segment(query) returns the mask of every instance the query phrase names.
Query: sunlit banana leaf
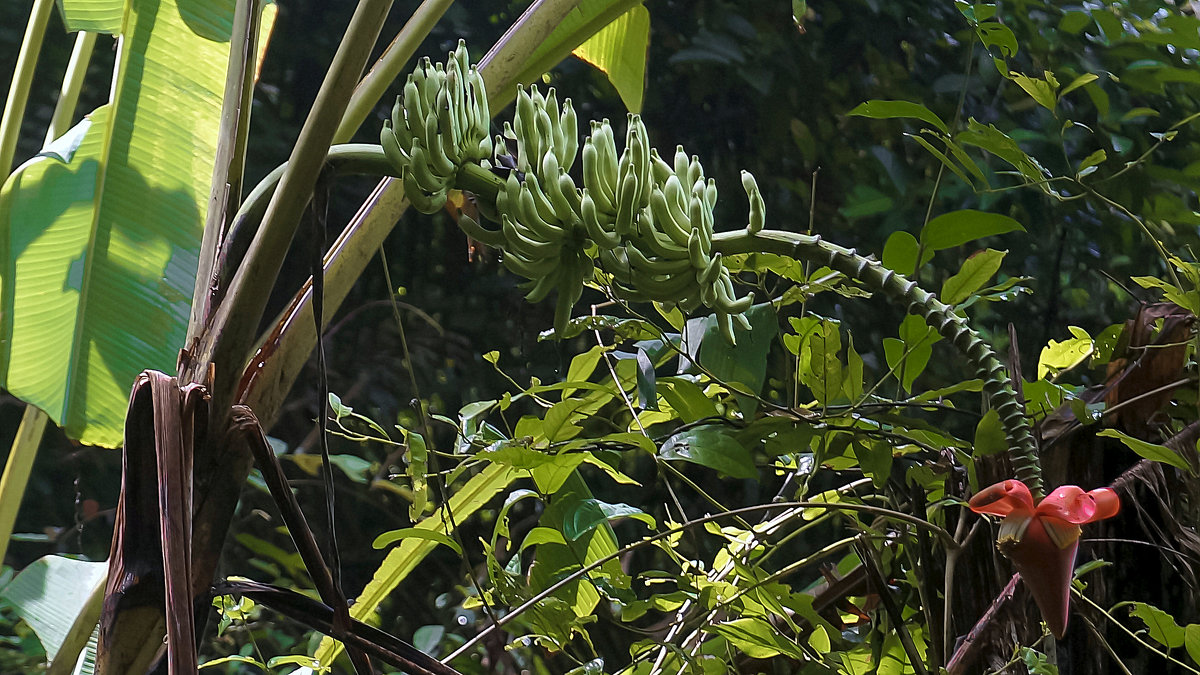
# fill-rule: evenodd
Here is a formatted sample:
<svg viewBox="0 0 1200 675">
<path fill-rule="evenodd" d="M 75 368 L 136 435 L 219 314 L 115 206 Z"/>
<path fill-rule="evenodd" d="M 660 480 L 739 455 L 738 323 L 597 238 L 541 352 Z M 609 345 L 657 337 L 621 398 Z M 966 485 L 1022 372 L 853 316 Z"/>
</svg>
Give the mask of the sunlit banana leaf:
<svg viewBox="0 0 1200 675">
<path fill-rule="evenodd" d="M 119 444 L 128 393 L 136 374 L 147 368 L 171 372 L 184 337 L 214 161 L 234 0 L 170 0 L 125 2 L 73 0 L 64 6 L 69 24 L 90 12 L 99 25 L 111 26 L 113 5 L 125 5 L 115 99 L 66 135 L 54 149 L 27 162 L 11 176 L 0 194 L 0 386 L 48 413 L 73 439 L 111 447 Z"/>
<path fill-rule="evenodd" d="M 627 109 L 635 114 L 640 112 L 643 99 L 647 53 L 650 31 L 650 16 L 646 6 L 638 4 L 599 31 L 573 51 L 574 55 L 586 61 L 605 73 L 616 89 Z"/>
<path fill-rule="evenodd" d="M 521 69 L 516 81 L 523 83 L 531 83 L 595 36 L 598 41 L 588 46 L 587 55 L 578 54 L 607 73 L 628 107 L 632 103 L 625 93 L 631 91 L 632 81 L 636 76 L 639 102 L 649 36 L 649 17 L 640 0 L 581 0 L 578 7 L 572 10 L 536 50 Z M 641 58 L 640 72 L 635 72 L 637 67 L 625 62 L 638 54 Z M 608 37 L 601 38 L 602 31 L 616 23 Z M 610 48 L 599 40 L 611 42 Z"/>
<path fill-rule="evenodd" d="M 54 659 L 97 586 L 102 584 L 106 576 L 107 564 L 103 562 L 89 562 L 57 556 L 46 556 L 30 564 L 0 591 L 0 597 L 16 608 L 16 612 L 34 631 L 46 652 L 48 659 Z M 89 625 L 83 639 L 92 631 Z M 95 615 L 91 619 L 94 625 Z"/>
</svg>

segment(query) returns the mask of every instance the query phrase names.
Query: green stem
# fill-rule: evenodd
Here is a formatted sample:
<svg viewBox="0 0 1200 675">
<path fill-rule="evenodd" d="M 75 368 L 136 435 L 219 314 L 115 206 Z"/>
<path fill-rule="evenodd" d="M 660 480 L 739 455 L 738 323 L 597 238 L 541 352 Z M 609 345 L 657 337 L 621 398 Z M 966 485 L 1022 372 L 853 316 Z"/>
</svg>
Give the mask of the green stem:
<svg viewBox="0 0 1200 675">
<path fill-rule="evenodd" d="M 2 118 L 0 118 L 0 176 L 7 177 L 12 168 L 17 142 L 19 136 L 40 50 L 50 13 L 54 6 L 54 0 L 35 0 L 15 68 Z"/>
<path fill-rule="evenodd" d="M 423 40 L 455 0 L 425 0 L 413 13 L 389 46 L 356 88 L 333 138 L 335 144 L 347 143 L 369 115 L 391 85 L 395 82 Z"/>
<path fill-rule="evenodd" d="M 216 367 L 213 410 L 226 411 L 238 384 L 240 374 L 250 355 L 257 327 L 281 266 L 322 167 L 338 123 L 343 116 L 354 85 L 361 75 L 384 19 L 391 5 L 391 0 L 360 0 L 319 91 L 313 107 L 303 126 L 295 147 L 245 259 L 233 277 L 226 297 L 211 317 L 212 330 L 203 331 L 200 344 L 192 355 L 190 370 L 206 369 L 210 362 Z M 195 379 L 201 379 L 204 372 L 188 372 Z"/>
<path fill-rule="evenodd" d="M 35 406 L 27 404 L 0 481 L 0 562 L 4 558 L 32 469 L 48 418 L 47 414 Z"/>
<path fill-rule="evenodd" d="M 79 31 L 68 64 L 59 96 L 47 133 L 45 142 L 46 146 L 62 135 L 72 124 L 81 90 L 85 80 L 87 69 L 97 36 L 95 32 Z"/>
<path fill-rule="evenodd" d="M 1017 477 L 1027 485 L 1037 500 L 1044 496 L 1041 467 L 1031 429 L 1005 367 L 987 343 L 949 306 L 901 275 L 849 249 L 824 241 L 820 237 L 782 231 L 765 230 L 755 234 L 739 231 L 719 233 L 713 239 L 713 251 L 728 255 L 757 252 L 772 253 L 826 265 L 905 305 L 908 312 L 918 315 L 963 353 L 974 368 L 1002 422 Z"/>
</svg>

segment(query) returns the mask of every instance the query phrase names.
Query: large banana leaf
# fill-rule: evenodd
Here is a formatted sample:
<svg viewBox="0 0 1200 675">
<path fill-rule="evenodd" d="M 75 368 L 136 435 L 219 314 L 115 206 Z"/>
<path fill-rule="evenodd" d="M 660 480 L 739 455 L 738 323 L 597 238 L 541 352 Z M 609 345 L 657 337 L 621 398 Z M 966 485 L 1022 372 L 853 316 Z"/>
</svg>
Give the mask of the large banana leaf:
<svg viewBox="0 0 1200 675">
<path fill-rule="evenodd" d="M 234 0 L 75 0 L 64 7 L 70 24 L 71 12 L 95 11 L 103 14 L 124 4 L 121 44 L 113 102 L 95 112 L 52 149 L 21 166 L 0 190 L 0 386 L 48 413 L 72 437 L 90 444 L 118 446 L 129 389 L 137 374 L 147 368 L 171 371 L 183 343 L 215 155 Z"/>
</svg>

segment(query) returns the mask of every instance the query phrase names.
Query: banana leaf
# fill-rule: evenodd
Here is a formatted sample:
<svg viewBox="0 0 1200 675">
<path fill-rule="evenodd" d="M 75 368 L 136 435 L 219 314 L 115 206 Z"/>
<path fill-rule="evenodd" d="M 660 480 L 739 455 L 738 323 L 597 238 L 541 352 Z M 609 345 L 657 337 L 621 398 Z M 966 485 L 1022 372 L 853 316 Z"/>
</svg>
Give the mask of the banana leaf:
<svg viewBox="0 0 1200 675">
<path fill-rule="evenodd" d="M 217 142 L 234 0 L 133 0 L 125 5 L 113 99 L 11 175 L 0 191 L 0 386 L 44 411 L 74 439 L 111 448 L 119 444 L 127 399 L 135 377 L 146 368 L 173 372 L 178 351 L 183 346 Z M 103 25 L 112 26 L 112 0 L 75 0 L 64 5 L 68 26 L 91 10 Z"/>
</svg>

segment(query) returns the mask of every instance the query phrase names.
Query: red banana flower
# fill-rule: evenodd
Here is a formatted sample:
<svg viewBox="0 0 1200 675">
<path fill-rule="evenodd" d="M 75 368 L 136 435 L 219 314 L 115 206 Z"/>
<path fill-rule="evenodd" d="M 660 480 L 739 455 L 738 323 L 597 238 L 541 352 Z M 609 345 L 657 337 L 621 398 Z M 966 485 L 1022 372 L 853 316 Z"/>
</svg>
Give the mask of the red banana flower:
<svg viewBox="0 0 1200 675">
<path fill-rule="evenodd" d="M 1048 626 L 1057 639 L 1065 634 L 1068 618 L 1070 586 L 1082 525 L 1115 516 L 1121 507 L 1117 494 L 1109 488 L 1100 488 L 1086 492 L 1077 486 L 1069 485 L 1060 487 L 1036 504 L 1028 487 L 1020 481 L 1009 479 L 986 488 L 970 499 L 969 506 L 974 512 L 1002 516 L 996 547 L 1012 560 L 1017 571 L 1028 586 Z"/>
</svg>

